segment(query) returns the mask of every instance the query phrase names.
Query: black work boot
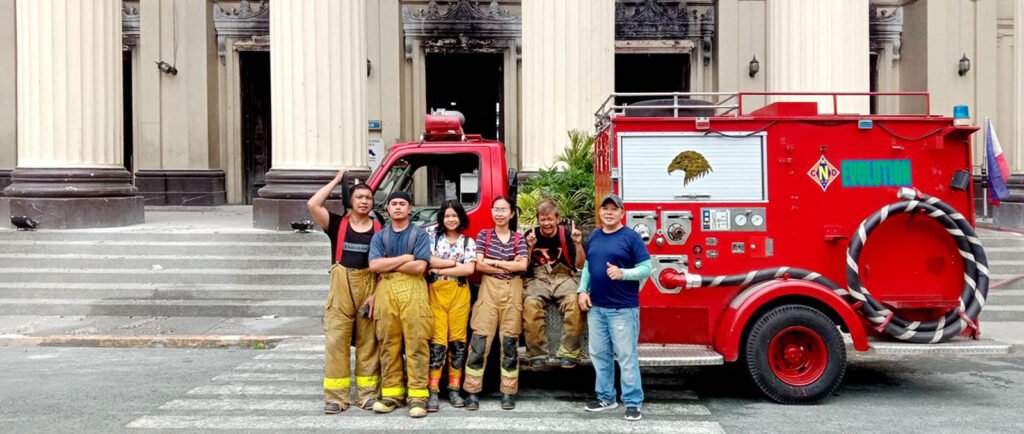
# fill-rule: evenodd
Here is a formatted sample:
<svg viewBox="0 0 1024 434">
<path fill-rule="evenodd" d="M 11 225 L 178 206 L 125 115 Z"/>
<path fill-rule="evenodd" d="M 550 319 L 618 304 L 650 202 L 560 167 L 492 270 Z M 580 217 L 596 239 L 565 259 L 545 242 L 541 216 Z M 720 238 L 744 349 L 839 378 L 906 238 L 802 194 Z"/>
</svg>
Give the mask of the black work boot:
<svg viewBox="0 0 1024 434">
<path fill-rule="evenodd" d="M 455 408 L 462 408 L 466 406 L 466 402 L 461 396 L 460 392 L 457 390 L 449 390 L 449 401 L 451 406 Z"/>
<path fill-rule="evenodd" d="M 509 394 L 504 394 L 501 401 L 501 408 L 505 410 L 513 410 L 516 405 L 516 399 L 515 395 Z"/>
<path fill-rule="evenodd" d="M 465 400 L 465 404 L 464 406 L 466 410 L 470 411 L 474 411 L 479 410 L 480 405 L 478 398 L 476 394 L 470 393 Z"/>
<path fill-rule="evenodd" d="M 427 412 L 435 412 L 439 411 L 439 404 L 438 393 L 431 391 L 429 395 L 426 407 Z"/>
<path fill-rule="evenodd" d="M 330 402 L 325 402 L 324 411 L 325 414 L 337 414 L 342 412 L 343 410 L 338 403 Z"/>
<path fill-rule="evenodd" d="M 577 366 L 577 360 L 574 358 L 566 357 L 562 357 L 560 362 L 560 366 L 563 368 L 569 369 L 573 368 Z"/>
</svg>

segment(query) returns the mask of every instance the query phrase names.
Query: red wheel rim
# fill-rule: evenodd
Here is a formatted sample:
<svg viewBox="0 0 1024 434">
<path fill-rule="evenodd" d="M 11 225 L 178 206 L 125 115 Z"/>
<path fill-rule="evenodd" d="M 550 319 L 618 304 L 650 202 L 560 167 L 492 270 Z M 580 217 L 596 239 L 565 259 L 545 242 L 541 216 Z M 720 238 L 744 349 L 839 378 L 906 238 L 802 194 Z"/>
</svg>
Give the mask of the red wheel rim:
<svg viewBox="0 0 1024 434">
<path fill-rule="evenodd" d="M 828 362 L 828 352 L 824 342 L 819 334 L 808 328 L 801 326 L 792 326 L 784 329 L 775 335 L 769 344 L 768 353 L 768 359 L 771 369 L 775 376 L 785 383 L 792 386 L 805 386 L 813 383 L 822 377 Z"/>
</svg>

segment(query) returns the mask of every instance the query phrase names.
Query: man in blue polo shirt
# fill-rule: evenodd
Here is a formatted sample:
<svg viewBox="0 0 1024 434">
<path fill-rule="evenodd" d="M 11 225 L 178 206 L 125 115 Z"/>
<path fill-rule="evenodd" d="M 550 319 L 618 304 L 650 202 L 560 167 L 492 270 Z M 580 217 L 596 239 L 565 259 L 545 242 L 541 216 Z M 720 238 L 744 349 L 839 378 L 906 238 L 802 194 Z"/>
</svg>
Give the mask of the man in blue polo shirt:
<svg viewBox="0 0 1024 434">
<path fill-rule="evenodd" d="M 587 403 L 585 409 L 593 413 L 618 407 L 614 382 L 614 362 L 617 357 L 621 373 L 622 401 L 626 408 L 625 419 L 631 421 L 640 420 L 643 395 L 637 352 L 639 332 L 639 283 L 651 274 L 651 259 L 641 238 L 636 232 L 623 226 L 622 220 L 624 213 L 622 199 L 611 193 L 602 200 L 599 215 L 601 228 L 591 233 L 587 244 L 586 259 L 578 291 L 578 303 L 582 311 L 588 311 L 589 353 L 596 375 L 595 387 L 597 398 Z"/>
</svg>

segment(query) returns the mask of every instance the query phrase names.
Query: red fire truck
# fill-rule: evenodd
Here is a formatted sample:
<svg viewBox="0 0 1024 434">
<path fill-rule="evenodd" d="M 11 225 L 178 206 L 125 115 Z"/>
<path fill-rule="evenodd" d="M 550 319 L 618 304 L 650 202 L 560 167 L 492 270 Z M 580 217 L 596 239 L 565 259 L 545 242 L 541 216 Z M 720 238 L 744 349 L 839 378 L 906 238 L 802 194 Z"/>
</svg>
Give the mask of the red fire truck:
<svg viewBox="0 0 1024 434">
<path fill-rule="evenodd" d="M 984 251 L 973 229 L 974 217 L 970 136 L 978 128 L 961 119 L 931 114 L 926 93 L 845 93 L 806 94 L 722 93 L 612 94 L 596 114 L 595 168 L 596 198 L 613 191 L 624 199 L 626 227 L 642 235 L 654 263 L 652 276 L 641 285 L 641 364 L 647 366 L 692 366 L 740 362 L 767 397 L 781 403 L 813 403 L 826 397 L 839 386 L 847 366 L 847 348 L 881 354 L 949 353 L 1006 353 L 1009 346 L 979 339 L 978 317 L 988 290 L 988 271 Z M 463 133 L 456 116 L 430 115 L 421 141 L 396 144 L 368 181 L 381 199 L 396 188 L 415 192 L 414 220 L 421 224 L 434 223 L 439 201 L 456 196 L 465 203 L 472 221 L 471 235 L 490 224 L 489 203 L 497 195 L 515 194 L 515 170 L 508 170 L 503 144 Z M 841 99 L 882 97 L 921 98 L 926 112 L 915 115 L 846 115 L 835 109 Z M 795 97 L 819 97 L 820 102 L 775 102 L 747 111 L 755 99 Z"/>
</svg>

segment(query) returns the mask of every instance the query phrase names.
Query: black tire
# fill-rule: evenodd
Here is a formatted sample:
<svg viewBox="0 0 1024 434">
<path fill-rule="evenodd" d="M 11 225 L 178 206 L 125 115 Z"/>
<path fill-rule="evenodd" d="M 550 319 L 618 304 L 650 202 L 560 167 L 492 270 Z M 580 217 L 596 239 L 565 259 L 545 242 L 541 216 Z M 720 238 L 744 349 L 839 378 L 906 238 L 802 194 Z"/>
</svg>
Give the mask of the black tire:
<svg viewBox="0 0 1024 434">
<path fill-rule="evenodd" d="M 745 341 L 744 358 L 747 370 L 753 382 L 769 399 L 782 404 L 814 404 L 831 395 L 841 384 L 847 364 L 845 343 L 835 323 L 819 310 L 803 305 L 783 305 L 764 313 L 751 328 Z M 810 349 L 816 357 L 800 358 L 803 362 L 794 363 L 803 367 L 794 368 L 777 358 L 775 367 L 769 354 L 774 339 L 779 338 L 775 351 L 779 351 L 782 341 L 794 335 L 800 337 L 807 336 Z M 785 381 L 780 375 L 804 376 L 808 383 L 802 385 L 791 376 Z M 814 370 L 821 370 L 820 374 L 814 374 Z M 785 337 L 779 334 L 786 330 Z M 816 358 L 816 362 L 805 362 Z M 821 360 L 822 355 L 826 356 L 825 361 Z"/>
</svg>

